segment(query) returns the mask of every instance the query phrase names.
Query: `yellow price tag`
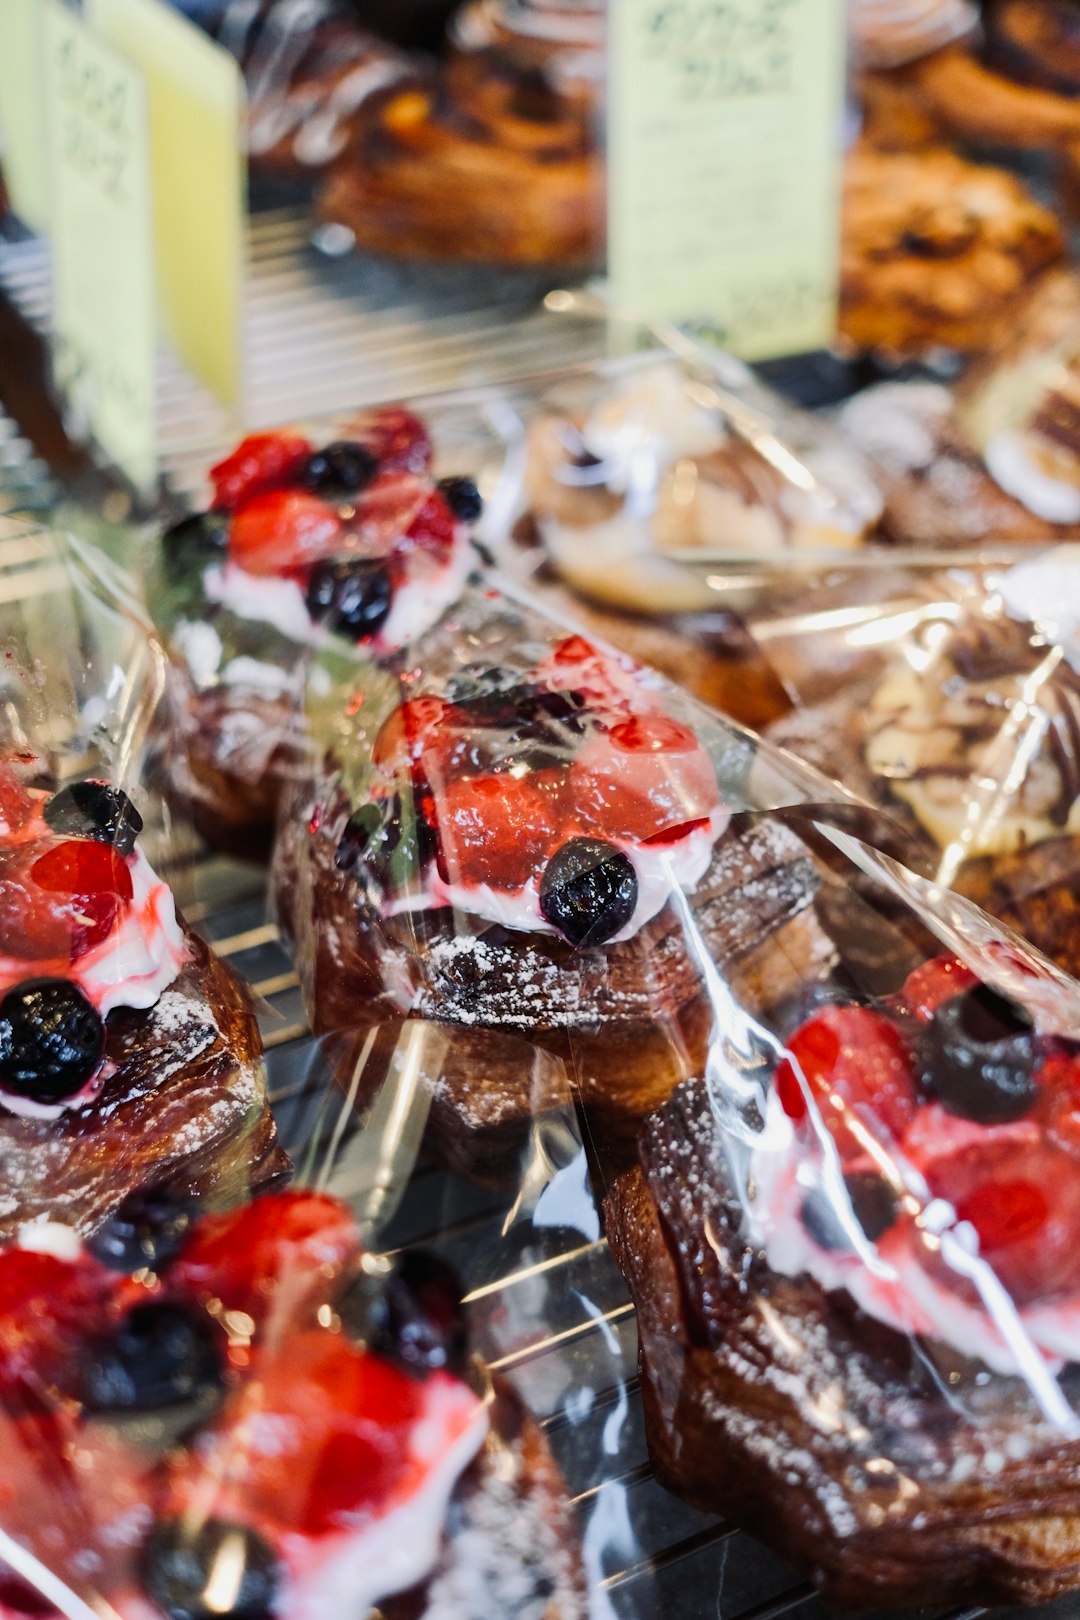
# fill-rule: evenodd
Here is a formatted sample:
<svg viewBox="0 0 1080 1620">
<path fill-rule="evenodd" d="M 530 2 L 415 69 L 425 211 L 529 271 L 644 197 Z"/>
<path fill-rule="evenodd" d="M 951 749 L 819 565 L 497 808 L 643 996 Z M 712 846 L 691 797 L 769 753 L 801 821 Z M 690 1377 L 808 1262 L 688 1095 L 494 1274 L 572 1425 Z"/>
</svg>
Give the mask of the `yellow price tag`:
<svg viewBox="0 0 1080 1620">
<path fill-rule="evenodd" d="M 838 278 L 841 133 L 844 86 L 845 0 L 614 0 L 609 9 L 610 49 L 609 126 L 609 276 L 615 303 L 648 320 L 709 319 L 728 348 L 751 360 L 827 345 L 834 333 Z"/>
<path fill-rule="evenodd" d="M 144 72 L 149 91 L 155 239 L 162 324 L 182 362 L 231 410 L 239 411 L 242 400 L 242 285 L 245 242 L 246 166 L 242 146 L 244 104 L 242 75 L 233 57 L 161 0 L 90 0 L 87 13 L 102 35 Z"/>
<path fill-rule="evenodd" d="M 0 7 L 0 161 L 14 212 L 32 231 L 44 231 L 48 221 L 48 169 L 45 149 L 46 129 L 41 86 L 41 12 L 39 0 L 2 0 Z"/>
<path fill-rule="evenodd" d="M 58 385 L 103 449 L 142 491 L 152 489 L 155 474 L 156 334 L 146 93 L 141 76 L 57 0 L 44 0 L 44 75 L 48 130 L 47 150 L 53 221 L 52 239 L 54 352 Z"/>
</svg>

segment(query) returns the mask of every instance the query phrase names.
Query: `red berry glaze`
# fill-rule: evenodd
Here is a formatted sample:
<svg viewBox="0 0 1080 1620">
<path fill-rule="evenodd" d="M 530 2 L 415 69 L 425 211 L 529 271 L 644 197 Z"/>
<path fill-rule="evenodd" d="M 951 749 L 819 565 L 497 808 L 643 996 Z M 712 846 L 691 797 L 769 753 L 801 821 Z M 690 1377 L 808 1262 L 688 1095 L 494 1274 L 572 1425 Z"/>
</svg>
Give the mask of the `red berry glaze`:
<svg viewBox="0 0 1080 1620">
<path fill-rule="evenodd" d="M 112 1275 L 86 1256 L 74 1264 L 50 1255 L 12 1246 L 0 1252 L 0 1401 L 10 1407 L 27 1401 L 40 1402 L 44 1393 L 58 1383 L 65 1390 L 78 1375 L 81 1347 L 107 1326 L 116 1287 Z"/>
<path fill-rule="evenodd" d="M 73 963 L 107 940 L 120 923 L 124 910 L 133 897 L 132 878 L 126 861 L 113 846 L 86 839 L 43 837 L 0 852 L 0 952 L 22 961 L 66 960 Z"/>
<path fill-rule="evenodd" d="M 0 765 L 0 837 L 9 837 L 22 831 L 34 812 L 35 801 L 11 769 Z"/>
<path fill-rule="evenodd" d="M 947 1001 L 979 983 L 977 976 L 954 956 L 941 956 L 926 962 L 909 975 L 896 1001 L 898 1010 L 906 1012 L 923 1022 L 930 1022 L 935 1011 Z"/>
<path fill-rule="evenodd" d="M 246 1313 L 260 1325 L 277 1310 L 283 1315 L 300 1310 L 307 1299 L 326 1295 L 332 1276 L 359 1244 L 358 1232 L 350 1212 L 336 1200 L 313 1193 L 289 1192 L 265 1195 L 239 1210 L 205 1217 L 168 1267 L 165 1279 L 168 1290 L 218 1300 L 226 1311 Z"/>
<path fill-rule="evenodd" d="M 246 572 L 261 577 L 303 572 L 334 550 L 342 529 L 342 523 L 335 509 L 317 496 L 304 491 L 283 489 L 257 494 L 236 513 L 230 530 L 229 551 L 231 559 Z"/>
<path fill-rule="evenodd" d="M 349 433 L 376 457 L 383 472 L 401 471 L 419 474 L 429 472 L 433 458 L 433 448 L 427 429 L 422 421 L 412 413 L 400 407 L 386 407 L 363 417 Z"/>
<path fill-rule="evenodd" d="M 438 867 L 444 880 L 452 883 L 485 884 L 508 890 L 518 889 L 539 871 L 555 839 L 556 830 L 551 801 L 528 777 L 518 778 L 508 773 L 476 775 L 451 781 L 435 798 L 439 841 Z"/>
<path fill-rule="evenodd" d="M 469 729 L 469 720 L 465 711 L 438 697 L 422 696 L 405 702 L 388 717 L 377 734 L 372 749 L 373 762 L 384 772 L 395 775 L 415 768 L 426 754 L 437 753 L 441 745 L 446 744 Z"/>
<path fill-rule="evenodd" d="M 593 735 L 585 744 L 572 766 L 572 792 L 582 824 L 602 836 L 644 841 L 708 818 L 720 803 L 715 769 L 708 754 L 689 729 L 663 715 L 642 715 L 617 724 L 610 733 Z"/>
<path fill-rule="evenodd" d="M 283 484 L 296 474 L 312 452 L 313 446 L 302 436 L 292 433 L 265 433 L 246 437 L 229 456 L 211 468 L 210 477 L 214 491 L 214 507 L 231 511 L 255 495 Z"/>
<path fill-rule="evenodd" d="M 446 500 L 440 492 L 432 491 L 406 530 L 406 537 L 418 546 L 441 555 L 448 553 L 454 539 L 456 520 Z"/>
<path fill-rule="evenodd" d="M 917 1099 L 910 1057 L 895 1026 L 884 1016 L 865 1007 L 826 1007 L 806 1022 L 787 1043 L 788 1054 L 777 1067 L 773 1081 L 785 1113 L 798 1123 L 808 1112 L 805 1094 L 796 1071 L 797 1064 L 813 1096 L 823 1120 L 844 1159 L 856 1159 L 866 1152 L 865 1139 L 880 1140 L 883 1130 L 897 1142 L 916 1115 Z"/>
</svg>

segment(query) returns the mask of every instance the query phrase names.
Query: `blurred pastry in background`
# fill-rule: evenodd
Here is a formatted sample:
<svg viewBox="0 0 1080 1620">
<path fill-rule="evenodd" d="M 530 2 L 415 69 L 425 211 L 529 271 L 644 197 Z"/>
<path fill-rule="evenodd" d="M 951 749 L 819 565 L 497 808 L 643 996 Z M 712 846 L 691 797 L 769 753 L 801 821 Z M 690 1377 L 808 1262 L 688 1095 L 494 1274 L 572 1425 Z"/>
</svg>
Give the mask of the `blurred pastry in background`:
<svg viewBox="0 0 1080 1620">
<path fill-rule="evenodd" d="M 456 48 L 467 53 L 495 45 L 511 51 L 519 62 L 545 70 L 561 92 L 595 100 L 602 90 L 605 68 L 606 28 L 606 0 L 468 0 L 453 19 L 449 37 Z"/>
<path fill-rule="evenodd" d="M 348 150 L 332 168 L 317 205 L 322 219 L 349 227 L 359 248 L 396 257 L 512 264 L 554 263 L 583 268 L 602 257 L 605 179 L 589 104 L 561 92 L 541 68 L 520 62 L 511 52 L 491 48 L 454 56 L 443 68 L 416 71 L 406 80 L 382 89 L 368 100 L 356 122 Z"/>
<path fill-rule="evenodd" d="M 403 47 L 410 49 L 436 50 L 442 42 L 447 24 L 459 0 L 351 0 L 352 9 L 362 26 Z"/>
<path fill-rule="evenodd" d="M 848 153 L 845 166 L 841 266 L 840 332 L 853 345 L 899 357 L 917 357 L 939 347 L 972 354 L 993 350 L 1007 338 L 1036 275 L 1065 255 L 1061 226 L 1016 177 L 1000 169 L 972 164 L 942 147 L 909 153 L 880 151 L 860 143 Z"/>
<path fill-rule="evenodd" d="M 968 35 L 978 22 L 978 12 L 970 0 L 853 0 L 849 7 L 849 39 L 853 63 L 860 68 L 891 68 L 901 65 Z"/>
</svg>

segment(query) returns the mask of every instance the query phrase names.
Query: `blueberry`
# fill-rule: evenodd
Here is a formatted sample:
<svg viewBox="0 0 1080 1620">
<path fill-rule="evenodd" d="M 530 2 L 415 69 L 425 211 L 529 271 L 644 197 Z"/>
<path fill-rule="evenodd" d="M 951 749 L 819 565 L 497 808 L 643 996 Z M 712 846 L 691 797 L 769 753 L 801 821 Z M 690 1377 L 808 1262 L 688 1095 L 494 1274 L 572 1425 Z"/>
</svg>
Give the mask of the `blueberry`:
<svg viewBox="0 0 1080 1620">
<path fill-rule="evenodd" d="M 634 868 L 627 855 L 605 840 L 580 836 L 561 846 L 550 859 L 540 881 L 540 906 L 544 917 L 574 945 L 601 944 L 620 931 L 631 919 L 638 901 L 638 882 Z"/>
<path fill-rule="evenodd" d="M 867 1239 L 876 1243 L 891 1227 L 897 1218 L 898 1208 L 895 1192 L 886 1180 L 875 1171 L 850 1173 L 844 1180 L 854 1217 Z M 818 1246 L 827 1251 L 841 1251 L 850 1248 L 848 1236 L 842 1222 L 819 1189 L 807 1194 L 800 1212 L 805 1227 Z"/>
<path fill-rule="evenodd" d="M 196 1524 L 176 1519 L 157 1523 L 142 1553 L 142 1578 L 147 1594 L 169 1620 L 272 1620 L 277 1610 L 283 1573 L 271 1548 L 255 1531 L 245 1526 L 212 1519 Z M 227 1570 L 228 1607 L 222 1603 L 220 1571 Z"/>
<path fill-rule="evenodd" d="M 441 1369 L 460 1376 L 466 1366 L 467 1340 L 460 1282 L 452 1268 L 437 1257 L 417 1250 L 401 1256 L 385 1280 L 363 1274 L 355 1280 L 338 1305 L 345 1332 L 363 1341 L 367 1348 L 401 1366 L 406 1371 L 421 1378 Z"/>
<path fill-rule="evenodd" d="M 1020 1119 L 1032 1109 L 1039 1093 L 1034 1076 L 1037 1059 L 1035 1035 L 1031 1019 L 1023 1009 L 986 986 L 978 985 L 940 1005 L 919 1038 L 917 1053 L 917 1077 L 924 1092 L 941 1103 L 948 1113 L 985 1125 L 1006 1123 Z"/>
<path fill-rule="evenodd" d="M 378 805 L 368 803 L 349 817 L 340 836 L 335 852 L 335 863 L 339 870 L 354 874 L 383 824 L 384 812 Z"/>
<path fill-rule="evenodd" d="M 339 841 L 335 857 L 339 869 L 358 875 L 365 869 L 383 888 L 400 889 L 433 858 L 436 852 L 435 834 L 424 816 L 418 797 L 405 802 L 394 794 L 379 806 L 365 806 L 350 817 Z"/>
<path fill-rule="evenodd" d="M 166 530 L 162 538 L 163 558 L 170 573 L 176 572 L 194 560 L 205 563 L 224 553 L 227 548 L 232 516 L 226 512 L 212 509 L 185 517 Z"/>
<path fill-rule="evenodd" d="M 175 1190 L 162 1187 L 152 1187 L 132 1194 L 87 1241 L 87 1247 L 99 1262 L 117 1272 L 128 1274 L 144 1268 L 157 1269 L 176 1252 L 190 1230 L 193 1219 L 193 1207 L 191 1201 L 178 1195 Z"/>
<path fill-rule="evenodd" d="M 105 1032 L 103 1020 L 81 989 L 67 979 L 41 978 L 24 981 L 9 991 L 0 1002 L 0 1090 L 49 1106 L 75 1096 L 98 1070 L 104 1056 Z"/>
<path fill-rule="evenodd" d="M 90 838 L 113 845 L 122 856 L 130 855 L 144 824 L 141 815 L 124 792 L 111 784 L 95 780 L 72 782 L 47 800 L 43 813 L 45 821 L 54 832 L 65 835 Z"/>
<path fill-rule="evenodd" d="M 392 599 L 392 585 L 384 563 L 371 559 L 324 559 L 316 564 L 311 573 L 306 594 L 306 604 L 313 620 L 326 622 L 334 632 L 358 641 L 376 634 L 389 616 Z"/>
<path fill-rule="evenodd" d="M 187 1402 L 221 1386 L 223 1370 L 216 1329 L 206 1314 L 178 1302 L 156 1301 L 133 1307 L 110 1339 L 90 1351 L 82 1374 L 82 1393 L 86 1407 L 95 1412 L 116 1414 L 153 1411 Z"/>
<path fill-rule="evenodd" d="M 363 444 L 346 440 L 334 442 L 313 453 L 300 471 L 300 481 L 311 491 L 324 497 L 341 497 L 356 494 L 372 482 L 378 472 L 378 460 Z"/>
<path fill-rule="evenodd" d="M 475 482 L 466 477 L 449 477 L 440 480 L 438 484 L 439 489 L 455 517 L 463 523 L 475 523 L 482 515 L 484 503 Z"/>
</svg>

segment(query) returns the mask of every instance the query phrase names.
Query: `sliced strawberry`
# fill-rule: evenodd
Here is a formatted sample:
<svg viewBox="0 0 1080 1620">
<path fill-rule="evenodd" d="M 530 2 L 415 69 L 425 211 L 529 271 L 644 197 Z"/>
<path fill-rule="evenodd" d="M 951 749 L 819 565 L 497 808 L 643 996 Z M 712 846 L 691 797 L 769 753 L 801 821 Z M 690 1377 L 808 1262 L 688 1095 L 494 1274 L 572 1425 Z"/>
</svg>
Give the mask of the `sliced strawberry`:
<svg viewBox="0 0 1080 1620">
<path fill-rule="evenodd" d="M 923 964 L 909 975 L 896 1001 L 897 1007 L 924 1022 L 929 1022 L 938 1007 L 978 983 L 977 976 L 954 956 L 942 955 Z"/>
<path fill-rule="evenodd" d="M 131 872 L 116 848 L 93 840 L 44 837 L 0 853 L 0 953 L 25 961 L 66 960 L 73 963 L 109 938 L 118 925 L 133 894 Z"/>
<path fill-rule="evenodd" d="M 296 474 L 312 452 L 313 446 L 301 435 L 290 433 L 266 433 L 246 437 L 229 456 L 210 469 L 210 477 L 214 490 L 214 507 L 231 511 L 258 493 L 280 486 Z"/>
<path fill-rule="evenodd" d="M 0 1251 L 0 1401 L 18 1404 L 26 1400 L 37 1401 L 58 1383 L 66 1390 L 77 1380 L 80 1368 L 80 1347 L 106 1328 L 116 1293 L 113 1275 L 87 1256 L 73 1263 L 47 1254 L 12 1246 Z"/>
<path fill-rule="evenodd" d="M 435 489 L 429 495 L 407 530 L 407 538 L 419 546 L 441 555 L 449 551 L 455 535 L 456 520 L 444 496 Z"/>
<path fill-rule="evenodd" d="M 599 714 L 614 717 L 629 717 L 634 707 L 640 704 L 642 694 L 634 675 L 583 637 L 574 635 L 558 643 L 545 661 L 538 666 L 535 678 L 539 684 L 555 691 L 575 690 L 583 693 Z"/>
<path fill-rule="evenodd" d="M 205 1499 L 214 1489 L 243 1504 L 244 1512 L 287 1532 L 316 1536 L 356 1522 L 356 1517 L 384 1511 L 392 1498 L 413 1483 L 412 1426 L 423 1416 L 426 1386 L 381 1358 L 365 1352 L 340 1335 L 317 1331 L 295 1334 L 256 1363 L 255 1378 L 228 1403 L 215 1427 L 203 1435 L 199 1449 L 173 1477 L 173 1491 L 180 1507 Z"/>
<path fill-rule="evenodd" d="M 206 1216 L 166 1269 L 167 1288 L 220 1301 L 225 1311 L 245 1313 L 261 1325 L 272 1312 L 299 1312 L 312 1301 L 326 1299 L 333 1275 L 359 1246 L 358 1232 L 351 1213 L 336 1200 L 312 1193 L 291 1192 L 265 1195 L 239 1210 Z"/>
<path fill-rule="evenodd" d="M 355 438 L 375 456 L 383 472 L 404 471 L 420 475 L 430 469 L 433 458 L 433 448 L 429 433 L 423 422 L 411 412 L 399 407 L 385 407 L 362 417 L 353 430 Z"/>
<path fill-rule="evenodd" d="M 375 764 L 387 774 L 399 775 L 416 767 L 425 753 L 434 750 L 452 736 L 459 736 L 469 728 L 470 722 L 466 712 L 441 698 L 433 696 L 421 696 L 401 704 L 381 726 L 373 744 L 372 757 Z"/>
<path fill-rule="evenodd" d="M 374 555 L 389 557 L 419 521 L 429 502 L 432 492 L 429 480 L 406 471 L 380 472 L 357 500 L 357 522 L 365 547 Z"/>
<path fill-rule="evenodd" d="M 572 769 L 574 802 L 582 822 L 605 836 L 644 841 L 709 817 L 720 801 L 714 764 L 691 730 L 661 714 L 630 717 L 607 733 L 596 734 L 585 744 Z"/>
<path fill-rule="evenodd" d="M 865 1153 L 867 1138 L 880 1142 L 883 1133 L 897 1142 L 916 1115 L 917 1099 L 911 1060 L 896 1028 L 885 1016 L 866 1008 L 838 1006 L 821 1009 L 787 1041 L 787 1054 L 775 1071 L 774 1084 L 785 1112 L 797 1123 L 808 1113 L 807 1098 L 799 1077 L 800 1071 L 843 1158 L 852 1159 Z"/>
<path fill-rule="evenodd" d="M 1019 1305 L 1074 1293 L 1080 1286 L 1080 1247 L 1075 1240 L 1080 1227 L 1080 1161 L 1057 1148 L 1037 1141 L 1027 1146 L 992 1139 L 931 1165 L 926 1174 L 933 1194 L 951 1203 L 960 1221 L 968 1222 L 979 1235 L 979 1255 L 992 1266 L 1000 1282 Z"/>
<path fill-rule="evenodd" d="M 9 767 L 0 766 L 0 836 L 10 836 L 22 830 L 34 811 L 34 799 Z"/>
<path fill-rule="evenodd" d="M 446 882 L 485 885 L 510 890 L 522 887 L 533 875 L 538 875 L 557 832 L 549 798 L 528 777 L 518 778 L 508 773 L 464 777 L 448 783 L 444 790 L 435 794 L 439 842 L 439 869 Z"/>
<path fill-rule="evenodd" d="M 235 515 L 229 535 L 229 554 L 237 566 L 255 576 L 271 576 L 303 571 L 333 551 L 342 531 L 342 523 L 335 509 L 317 496 L 301 490 L 273 490 L 253 497 Z"/>
</svg>

